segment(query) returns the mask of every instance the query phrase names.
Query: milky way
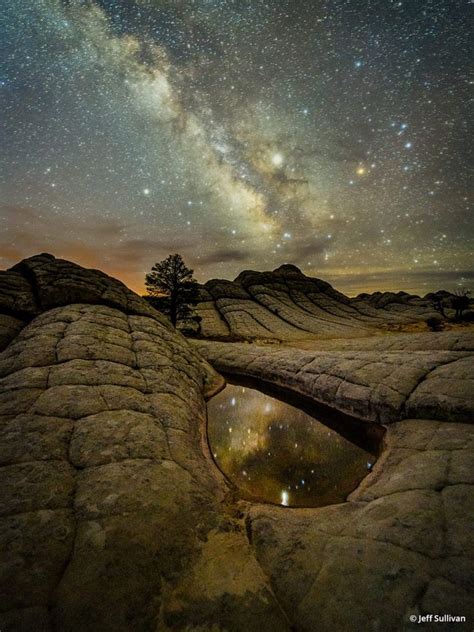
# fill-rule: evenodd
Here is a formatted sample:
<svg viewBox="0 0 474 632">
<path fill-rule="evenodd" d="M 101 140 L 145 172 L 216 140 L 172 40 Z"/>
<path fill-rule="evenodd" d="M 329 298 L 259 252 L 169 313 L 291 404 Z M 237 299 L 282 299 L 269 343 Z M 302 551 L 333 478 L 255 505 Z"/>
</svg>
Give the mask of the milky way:
<svg viewBox="0 0 474 632">
<path fill-rule="evenodd" d="M 5 124 L 2 131 L 0 264 L 5 267 L 42 250 L 115 275 L 140 292 L 146 270 L 173 251 L 181 253 L 201 282 L 211 277 L 233 278 L 243 269 L 272 269 L 285 262 L 296 264 L 307 274 L 325 279 L 346 293 L 377 289 L 402 289 L 421 292 L 470 286 L 473 225 L 468 204 L 469 149 L 467 104 L 469 55 L 468 0 L 273 0 L 160 0 L 114 1 L 4 0 L 2 6 L 0 91 Z"/>
</svg>

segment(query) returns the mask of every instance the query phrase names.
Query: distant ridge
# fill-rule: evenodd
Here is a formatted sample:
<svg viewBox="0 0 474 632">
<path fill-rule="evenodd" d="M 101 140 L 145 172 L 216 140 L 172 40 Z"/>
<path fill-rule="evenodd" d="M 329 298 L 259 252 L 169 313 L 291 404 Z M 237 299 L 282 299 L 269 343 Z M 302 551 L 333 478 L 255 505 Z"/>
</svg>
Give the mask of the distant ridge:
<svg viewBox="0 0 474 632">
<path fill-rule="evenodd" d="M 201 335 L 206 338 L 220 339 L 253 340 L 257 339 L 294 340 L 316 337 L 352 337 L 374 333 L 377 328 L 414 323 L 438 314 L 435 307 L 437 301 L 444 300 L 448 307 L 450 294 L 443 291 L 430 294 L 423 298 L 402 292 L 377 292 L 373 294 L 361 294 L 354 298 L 349 298 L 321 279 L 308 277 L 294 265 L 285 264 L 272 271 L 262 272 L 248 270 L 242 271 L 234 281 L 216 279 L 210 280 L 200 288 L 200 301 L 196 307 L 196 312 L 201 318 Z"/>
</svg>

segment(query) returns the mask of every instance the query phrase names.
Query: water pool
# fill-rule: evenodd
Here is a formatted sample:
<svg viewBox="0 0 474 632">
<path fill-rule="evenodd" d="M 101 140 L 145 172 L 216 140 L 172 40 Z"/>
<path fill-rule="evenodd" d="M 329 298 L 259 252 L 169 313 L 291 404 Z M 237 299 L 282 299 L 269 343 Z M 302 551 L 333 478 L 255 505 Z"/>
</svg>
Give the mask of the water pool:
<svg viewBox="0 0 474 632">
<path fill-rule="evenodd" d="M 243 497 L 288 506 L 320 506 L 343 502 L 371 469 L 376 459 L 374 453 L 350 441 L 302 410 L 253 388 L 230 384 L 208 403 L 208 438 L 212 454 L 219 468 L 240 491 Z"/>
</svg>

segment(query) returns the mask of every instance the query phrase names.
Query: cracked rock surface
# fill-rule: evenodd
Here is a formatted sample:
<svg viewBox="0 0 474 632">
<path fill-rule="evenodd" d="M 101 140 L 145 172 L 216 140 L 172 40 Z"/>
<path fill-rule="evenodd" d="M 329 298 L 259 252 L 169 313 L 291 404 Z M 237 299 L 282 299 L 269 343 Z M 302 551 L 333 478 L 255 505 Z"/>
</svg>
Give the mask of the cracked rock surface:
<svg viewBox="0 0 474 632">
<path fill-rule="evenodd" d="M 282 508 L 254 505 L 248 513 L 249 530 L 257 558 L 274 585 L 274 590 L 299 630 L 378 630 L 382 631 L 416 630 L 418 624 L 409 622 L 410 615 L 445 613 L 464 615 L 467 619 L 465 624 L 452 624 L 452 629 L 469 630 L 473 619 L 473 560 L 474 480 L 472 474 L 474 439 L 473 427 L 469 425 L 416 419 L 397 422 L 389 426 L 386 436 L 386 449 L 371 473 L 345 503 L 317 509 L 293 509 L 289 512 Z M 425 623 L 424 629 L 437 630 L 441 624 Z"/>
<path fill-rule="evenodd" d="M 6 631 L 256 631 L 413 630 L 409 614 L 434 612 L 466 615 L 469 623 L 451 628 L 472 630 L 473 489 L 472 338 L 443 334 L 436 344 L 411 336 L 320 343 L 310 349 L 272 349 L 250 345 L 203 343 L 191 345 L 158 313 L 114 278 L 42 254 L 0 274 L 0 332 L 3 349 L 0 358 L 0 630 Z M 205 436 L 205 400 L 223 387 L 223 381 L 203 356 L 219 370 L 243 374 L 302 392 L 315 401 L 327 401 L 368 421 L 383 421 L 387 426 L 385 450 L 373 469 L 345 503 L 313 509 L 290 509 L 240 501 L 211 460 Z"/>
<path fill-rule="evenodd" d="M 211 625 L 212 620 L 237 629 L 260 630 L 287 629 L 287 619 L 251 549 L 242 520 L 235 518 L 236 509 L 227 503 L 228 486 L 208 456 L 205 438 L 205 399 L 222 386 L 223 380 L 156 311 L 118 282 L 103 275 L 48 256 L 38 256 L 2 274 L 0 300 L 8 317 L 19 323 L 10 329 L 10 340 L 0 357 L 0 628 L 3 632 L 25 630 L 170 630 Z M 229 568 L 226 576 L 220 574 L 224 559 Z"/>
<path fill-rule="evenodd" d="M 194 343 L 201 353 L 221 373 L 253 379 L 304 396 L 348 414 L 370 421 L 389 423 L 405 418 L 431 418 L 470 423 L 474 422 L 474 398 L 473 394 L 474 374 L 474 333 L 445 332 L 434 334 L 392 335 L 348 341 L 341 340 L 323 341 L 309 345 L 307 349 L 270 347 L 241 343 L 223 343 L 204 341 Z"/>
<path fill-rule="evenodd" d="M 275 591 L 298 630 L 415 630 L 408 616 L 430 613 L 456 613 L 467 617 L 466 624 L 456 624 L 457 629 L 468 629 L 474 619 L 473 599 L 474 519 L 474 334 L 448 332 L 435 334 L 408 334 L 350 340 L 311 341 L 301 348 L 258 346 L 254 344 L 203 342 L 193 343 L 216 369 L 237 379 L 247 379 L 324 404 L 369 422 L 380 422 L 387 428 L 384 451 L 374 468 L 344 503 L 323 508 L 286 510 L 265 505 L 252 505 L 246 519 L 257 558 L 272 582 Z M 425 622 L 426 629 L 438 629 L 439 624 Z"/>
</svg>

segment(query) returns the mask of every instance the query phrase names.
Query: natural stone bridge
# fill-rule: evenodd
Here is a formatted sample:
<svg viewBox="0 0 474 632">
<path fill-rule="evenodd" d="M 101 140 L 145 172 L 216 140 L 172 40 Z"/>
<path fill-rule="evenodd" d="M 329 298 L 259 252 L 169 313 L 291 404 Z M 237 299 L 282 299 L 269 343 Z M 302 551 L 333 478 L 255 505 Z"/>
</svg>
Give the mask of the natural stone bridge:
<svg viewBox="0 0 474 632">
<path fill-rule="evenodd" d="M 303 396 L 368 421 L 388 423 L 408 417 L 448 421 L 473 422 L 474 346 L 474 333 L 441 332 L 417 334 L 394 335 L 352 340 L 312 341 L 308 349 L 230 343 L 198 342 L 196 347 L 220 372 L 257 380 Z"/>
<path fill-rule="evenodd" d="M 302 631 L 411 630 L 410 613 L 447 613 L 467 616 L 467 624 L 452 628 L 472 630 L 473 501 L 472 342 L 470 335 L 367 339 L 343 343 L 321 342 L 309 349 L 272 349 L 250 345 L 189 344 L 167 321 L 121 283 L 102 274 L 42 254 L 0 274 L 0 330 L 3 350 L 0 362 L 0 631 L 136 631 L 161 630 Z M 219 369 L 271 381 L 365 419 L 387 423 L 386 448 L 373 471 L 345 503 L 316 509 L 292 509 L 242 502 L 214 465 L 207 446 L 205 400 L 223 386 L 223 380 L 203 358 L 202 353 Z"/>
</svg>

